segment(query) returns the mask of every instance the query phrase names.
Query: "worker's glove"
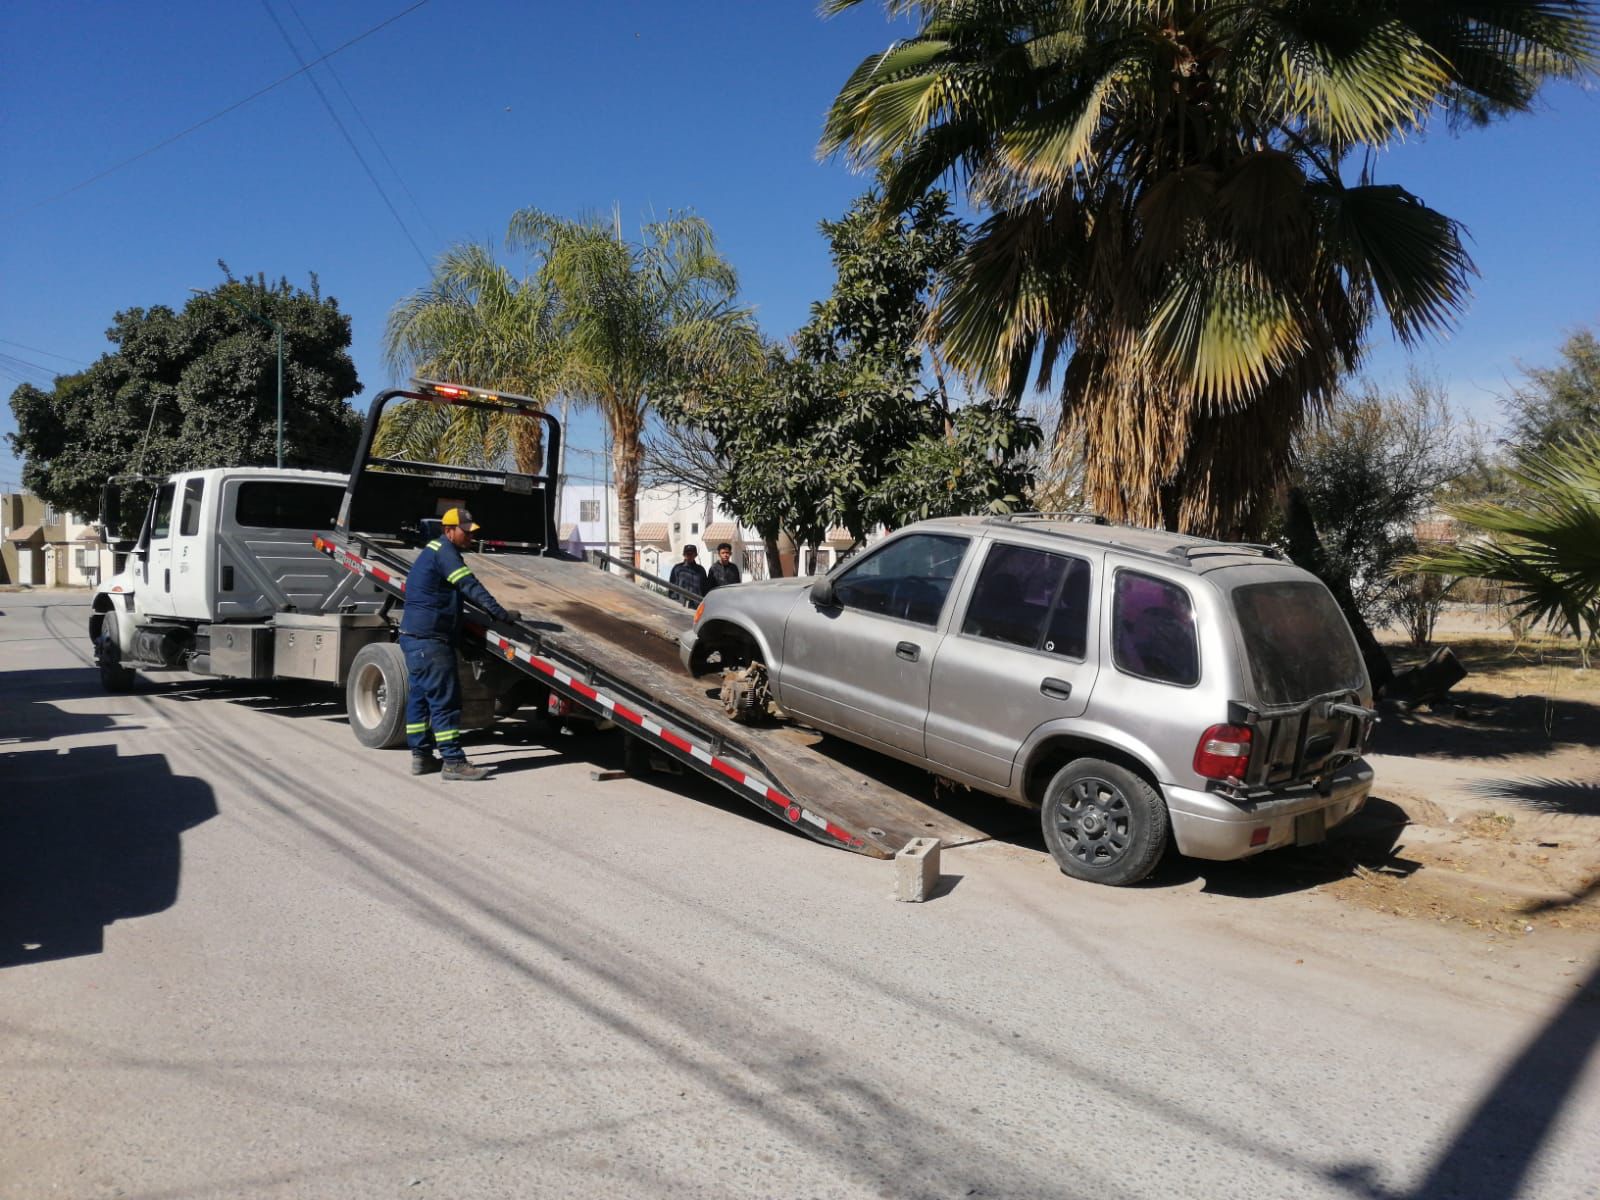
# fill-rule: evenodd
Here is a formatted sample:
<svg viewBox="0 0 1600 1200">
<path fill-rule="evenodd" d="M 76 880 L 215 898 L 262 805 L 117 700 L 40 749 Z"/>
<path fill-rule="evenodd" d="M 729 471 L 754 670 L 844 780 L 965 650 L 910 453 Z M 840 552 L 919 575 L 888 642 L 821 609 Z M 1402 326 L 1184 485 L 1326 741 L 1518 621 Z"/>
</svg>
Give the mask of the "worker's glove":
<svg viewBox="0 0 1600 1200">
<path fill-rule="evenodd" d="M 503 619 L 508 622 L 517 622 L 522 619 L 522 615 L 519 610 L 511 609 L 505 610 Z"/>
</svg>

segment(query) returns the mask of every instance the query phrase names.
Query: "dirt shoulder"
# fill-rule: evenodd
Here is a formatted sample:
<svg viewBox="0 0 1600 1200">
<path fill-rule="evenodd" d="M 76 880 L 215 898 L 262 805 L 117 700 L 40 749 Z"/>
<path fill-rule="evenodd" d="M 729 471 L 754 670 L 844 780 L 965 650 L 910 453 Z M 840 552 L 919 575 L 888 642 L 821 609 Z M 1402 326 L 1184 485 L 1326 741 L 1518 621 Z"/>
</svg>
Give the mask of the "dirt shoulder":
<svg viewBox="0 0 1600 1200">
<path fill-rule="evenodd" d="M 1492 931 L 1525 933 L 1547 928 L 1600 931 L 1600 670 L 1584 667 L 1570 639 L 1516 639 L 1494 626 L 1493 618 L 1469 611 L 1449 615 L 1436 640 L 1451 647 L 1471 673 L 1445 703 L 1409 712 L 1386 712 L 1368 755 L 1376 773 L 1375 800 L 1344 842 L 1355 860 L 1352 874 L 1324 888 L 1327 892 L 1369 908 Z M 1427 656 L 1402 644 L 1390 644 L 1398 666 Z"/>
</svg>

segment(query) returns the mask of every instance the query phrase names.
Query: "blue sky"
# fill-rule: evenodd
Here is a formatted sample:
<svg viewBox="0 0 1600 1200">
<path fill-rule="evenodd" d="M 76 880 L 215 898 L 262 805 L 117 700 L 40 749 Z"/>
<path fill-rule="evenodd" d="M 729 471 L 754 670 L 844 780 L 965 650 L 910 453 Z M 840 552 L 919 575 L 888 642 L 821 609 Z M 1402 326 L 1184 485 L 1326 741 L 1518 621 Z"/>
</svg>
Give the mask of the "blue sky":
<svg viewBox="0 0 1600 1200">
<path fill-rule="evenodd" d="M 832 282 L 818 220 L 838 216 L 866 182 L 813 153 L 825 108 L 850 68 L 897 34 L 874 6 L 824 22 L 810 0 L 755 0 L 687 4 L 430 1 L 337 55 L 315 75 L 410 231 L 404 233 L 303 75 L 84 187 L 75 186 L 220 111 L 296 69 L 295 58 L 262 2 L 11 0 L 0 6 L 0 41 L 10 52 L 0 83 L 0 392 L 83 366 L 108 349 L 103 334 L 116 310 L 162 303 L 180 308 L 190 289 L 220 282 L 219 257 L 240 275 L 262 272 L 304 284 L 312 271 L 354 320 L 353 354 L 368 397 L 391 380 L 379 354 L 383 319 L 395 300 L 425 281 L 424 261 L 455 240 L 500 240 L 511 212 L 530 205 L 567 215 L 618 210 L 629 227 L 670 209 L 691 208 L 710 220 L 768 334 L 788 335 Z M 1480 271 L 1470 311 L 1450 338 L 1425 344 L 1417 356 L 1476 415 L 1489 418 L 1518 361 L 1547 363 L 1570 328 L 1600 322 L 1600 94 L 1566 86 L 1549 93 L 1541 113 L 1455 138 L 1440 132 L 1386 152 L 1378 173 L 1467 224 Z M 271 0 L 271 7 L 307 59 L 402 13 L 413 0 Z M 1380 333 L 1373 347 L 1370 372 L 1388 383 L 1400 379 L 1408 358 Z M 0 445 L 0 486 L 20 479 L 20 464 Z M 592 420 L 573 428 L 579 446 L 600 447 Z M 13 428 L 8 407 L 0 411 L 0 433 Z"/>
</svg>

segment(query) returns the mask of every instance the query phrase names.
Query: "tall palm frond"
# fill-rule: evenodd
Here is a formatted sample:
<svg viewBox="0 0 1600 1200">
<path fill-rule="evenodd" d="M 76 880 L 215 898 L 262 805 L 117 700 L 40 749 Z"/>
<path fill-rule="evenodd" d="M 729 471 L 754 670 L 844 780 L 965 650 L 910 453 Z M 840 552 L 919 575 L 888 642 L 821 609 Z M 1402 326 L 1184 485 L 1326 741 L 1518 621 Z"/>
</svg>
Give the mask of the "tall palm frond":
<svg viewBox="0 0 1600 1200">
<path fill-rule="evenodd" d="M 455 246 L 439 258 L 428 286 L 405 298 L 391 311 L 384 333 L 385 356 L 394 371 L 546 399 L 552 395 L 558 355 L 555 304 L 536 281 L 519 280 L 482 245 Z M 472 465 L 497 465 L 508 458 L 519 473 L 537 473 L 544 464 L 539 423 L 518 417 L 419 403 L 394 405 L 386 414 L 375 447 L 388 456 Z"/>
<path fill-rule="evenodd" d="M 1508 583 L 1515 595 L 1512 607 L 1521 618 L 1563 628 L 1574 636 L 1591 641 L 1600 638 L 1600 433 L 1594 433 L 1544 451 L 1522 455 L 1509 474 L 1520 495 L 1515 501 L 1471 503 L 1445 507 L 1450 516 L 1487 536 L 1420 554 L 1400 565 L 1403 570 L 1477 577 Z"/>
<path fill-rule="evenodd" d="M 882 170 L 889 202 L 903 207 L 940 179 L 960 181 L 989 215 L 940 288 L 928 330 L 954 365 L 995 390 L 1059 386 L 1064 417 L 1088 439 L 1088 495 L 1109 516 L 1232 533 L 1255 524 L 1286 469 L 1293 432 L 1326 403 L 1339 379 L 1359 364 L 1370 325 L 1381 315 L 1406 342 L 1446 329 L 1465 303 L 1473 270 L 1459 225 L 1403 189 L 1345 169 L 1359 154 L 1419 131 L 1437 113 L 1460 125 L 1527 108 L 1545 80 L 1592 73 L 1597 49 L 1594 5 L 1573 0 L 1511 0 L 1493 5 L 1393 0 L 1357 5 L 1313 5 L 1291 0 L 1175 4 L 1168 0 L 888 0 L 888 10 L 918 20 L 917 34 L 863 60 L 841 87 L 826 119 L 819 151 Z M 851 7 L 860 0 L 829 0 L 825 12 Z"/>
<path fill-rule="evenodd" d="M 726 374 L 759 360 L 761 345 L 750 310 L 737 302 L 737 274 L 716 248 L 710 225 L 692 214 L 676 214 L 644 226 L 636 243 L 624 239 L 616 220 L 560 218 L 531 208 L 513 215 L 507 241 L 537 262 L 539 284 L 559 311 L 559 351 L 553 361 L 553 381 L 561 391 L 601 412 L 611 436 L 613 476 L 618 493 L 620 555 L 630 562 L 634 556 L 636 500 L 642 461 L 642 439 L 649 409 L 657 396 L 695 387 L 697 380 Z"/>
</svg>

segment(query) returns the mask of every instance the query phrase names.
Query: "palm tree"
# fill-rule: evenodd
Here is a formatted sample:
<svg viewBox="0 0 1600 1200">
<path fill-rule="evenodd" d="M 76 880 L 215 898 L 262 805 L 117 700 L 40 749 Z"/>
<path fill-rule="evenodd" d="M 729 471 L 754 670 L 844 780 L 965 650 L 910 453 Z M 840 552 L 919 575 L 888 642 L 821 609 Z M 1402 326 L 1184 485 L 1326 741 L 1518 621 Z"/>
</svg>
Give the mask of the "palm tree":
<svg viewBox="0 0 1600 1200">
<path fill-rule="evenodd" d="M 820 150 L 885 170 L 889 201 L 902 206 L 947 176 L 967 181 L 973 202 L 990 213 L 947 276 L 929 321 L 950 362 L 986 385 L 1019 394 L 1032 372 L 1042 390 L 1059 378 L 1064 418 L 1087 451 L 1086 493 L 1096 509 L 1119 519 L 1198 531 L 1239 532 L 1258 525 L 1289 464 L 1291 440 L 1308 418 L 1326 409 L 1339 379 L 1359 365 L 1365 337 L 1380 311 L 1403 342 L 1446 328 L 1464 304 L 1473 268 L 1456 222 L 1374 175 L 1374 152 L 1436 119 L 1469 124 L 1528 108 L 1544 80 L 1592 71 L 1597 34 L 1592 4 L 1569 0 L 1510 0 L 1494 5 L 1396 0 L 1334 6 L 1294 0 L 1127 0 L 886 0 L 891 13 L 919 18 L 918 34 L 864 60 L 842 87 L 828 115 Z M 828 0 L 839 11 L 862 0 Z"/>
<path fill-rule="evenodd" d="M 636 505 L 642 459 L 641 439 L 651 404 L 669 391 L 681 394 L 760 358 L 761 344 L 749 309 L 738 306 L 735 270 L 718 254 L 710 227 L 702 218 L 681 214 L 644 225 L 639 242 L 624 241 L 616 221 L 562 219 L 532 208 L 514 214 L 507 240 L 539 263 L 538 280 L 554 307 L 557 351 L 552 361 L 554 385 L 565 394 L 598 410 L 607 422 L 618 501 L 620 556 L 630 563 L 634 558 Z"/>
<path fill-rule="evenodd" d="M 1397 569 L 1492 579 L 1511 586 L 1515 613 L 1528 621 L 1557 627 L 1590 644 L 1600 638 L 1600 433 L 1591 433 L 1547 449 L 1524 452 L 1508 472 L 1515 489 L 1515 499 L 1445 506 L 1449 515 L 1487 536 L 1427 551 L 1399 564 Z"/>
<path fill-rule="evenodd" d="M 389 315 L 384 336 L 385 357 L 396 372 L 547 399 L 556 380 L 559 351 L 554 302 L 540 280 L 519 280 L 481 244 L 453 247 L 440 258 L 427 287 L 403 299 Z M 397 405 L 387 411 L 374 448 L 381 454 L 429 461 L 484 465 L 503 461 L 509 452 L 519 473 L 539 473 L 543 451 L 539 422 L 475 409 L 418 403 Z"/>
</svg>

